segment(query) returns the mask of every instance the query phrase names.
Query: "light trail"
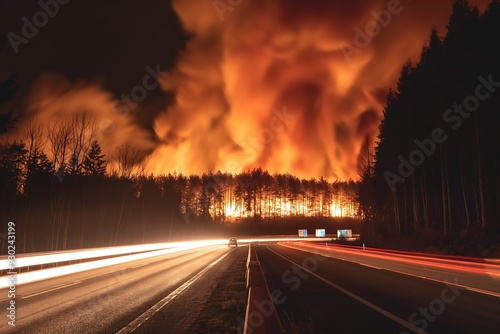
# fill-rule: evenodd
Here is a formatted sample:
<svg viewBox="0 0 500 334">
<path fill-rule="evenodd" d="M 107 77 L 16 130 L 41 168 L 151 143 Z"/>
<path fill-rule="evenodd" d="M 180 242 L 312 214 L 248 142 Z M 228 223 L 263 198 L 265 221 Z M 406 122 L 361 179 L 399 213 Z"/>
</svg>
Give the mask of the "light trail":
<svg viewBox="0 0 500 334">
<path fill-rule="evenodd" d="M 15 267 L 19 268 L 53 263 L 70 261 L 119 255 L 123 254 L 144 252 L 185 246 L 197 242 L 191 241 L 187 242 L 158 243 L 152 244 L 143 244 L 126 246 L 108 247 L 94 248 L 79 250 L 70 250 L 66 251 L 42 253 L 41 255 L 29 254 L 16 254 Z M 3 256 L 0 262 L 0 270 L 5 270 L 9 269 L 7 256 Z M 223 243 L 220 239 L 218 242 Z"/>
<path fill-rule="evenodd" d="M 169 245 L 177 244 L 168 248 L 152 251 L 129 255 L 105 259 L 58 267 L 30 272 L 15 274 L 15 285 L 19 285 L 42 280 L 80 272 L 104 267 L 153 257 L 182 251 L 186 250 L 211 246 L 227 244 L 227 239 L 215 240 L 197 241 L 174 243 Z M 10 286 L 9 278 L 12 276 L 4 276 L 0 281 L 0 288 L 5 288 Z M 72 254 L 75 256 L 80 252 L 76 252 Z M 64 254 L 66 259 L 67 255 L 68 254 Z M 53 254 L 55 257 L 57 254 Z"/>
<path fill-rule="evenodd" d="M 422 256 L 422 253 L 415 253 L 415 255 L 411 255 L 411 252 L 405 252 L 405 254 L 386 253 L 384 254 L 383 250 L 368 249 L 364 251 L 357 249 L 334 246 L 331 245 L 326 247 L 321 245 L 303 243 L 302 246 L 324 250 L 334 251 L 339 253 L 355 255 L 356 256 L 362 255 L 364 257 L 381 260 L 403 263 L 407 264 L 424 266 L 478 274 L 485 274 L 500 277 L 500 266 L 498 265 L 480 262 L 481 259 L 476 258 L 476 262 L 467 262 L 459 260 L 437 258 L 433 258 L 432 255 Z"/>
<path fill-rule="evenodd" d="M 192 244 L 196 244 L 201 241 L 189 241 L 185 242 L 177 242 L 133 245 L 128 246 L 106 247 L 48 252 L 42 253 L 21 253 L 16 255 L 15 268 L 21 268 L 33 266 L 87 259 L 121 255 L 124 254 L 144 252 L 172 248 L 181 247 Z M 332 240 L 332 238 L 317 238 L 279 237 L 247 238 L 237 240 L 241 243 L 262 242 L 295 241 L 319 241 L 326 242 Z M 0 264 L 0 270 L 8 270 L 10 266 L 6 255 L 1 257 Z M 216 241 L 220 244 L 228 243 L 226 239 Z"/>
<path fill-rule="evenodd" d="M 318 237 L 312 237 L 308 238 L 300 237 L 288 237 L 284 236 L 286 237 L 270 237 L 242 238 L 238 238 L 238 243 L 245 244 L 245 243 L 260 242 L 278 242 L 295 241 L 293 242 L 302 241 L 326 242 L 328 242 L 332 240 L 332 238 L 324 237 L 326 238 Z"/>
<path fill-rule="evenodd" d="M 17 260 L 17 268 L 29 266 L 107 256 L 117 256 L 110 258 L 40 270 L 16 274 L 16 285 L 28 283 L 94 269 L 148 258 L 202 247 L 220 245 L 227 245 L 228 239 L 213 240 L 178 242 L 99 248 L 74 251 L 66 251 L 59 253 L 52 253 L 23 257 L 29 254 L 20 254 Z M 489 263 L 485 263 L 486 259 L 473 258 L 472 262 L 436 257 L 419 253 L 405 252 L 395 253 L 388 250 L 369 248 L 363 251 L 361 248 L 326 245 L 333 238 L 303 238 L 287 236 L 266 236 L 253 238 L 245 237 L 237 239 L 239 244 L 274 242 L 291 242 L 301 247 L 328 251 L 365 257 L 374 259 L 428 267 L 434 267 L 477 274 L 487 274 L 500 278 L 500 266 L 495 264 L 493 260 Z M 9 287 L 9 276 L 4 276 L 0 281 L 0 288 Z M 0 269 L 8 269 L 6 259 L 1 261 Z M 119 254 L 137 253 L 135 254 L 119 256 Z M 311 241 L 316 243 L 307 243 Z"/>
<path fill-rule="evenodd" d="M 16 260 L 16 269 L 12 270 L 14 273 L 19 268 L 53 263 L 73 261 L 92 258 L 110 256 L 116 256 L 116 257 L 74 264 L 22 273 L 15 274 L 15 284 L 19 285 L 42 280 L 94 269 L 152 257 L 197 248 L 216 245 L 227 245 L 228 239 L 162 243 L 126 246 L 97 248 L 73 251 L 52 252 L 38 255 L 28 256 L 30 254 L 18 254 Z M 266 237 L 262 238 L 246 238 L 237 240 L 241 244 L 256 242 L 302 241 L 330 241 L 332 238 L 309 238 L 287 237 Z M 10 286 L 9 278 L 13 276 L 10 274 L 1 278 L 0 283 L 0 288 L 4 288 Z M 0 270 L 5 270 L 9 269 L 6 257 L 0 263 Z M 119 256 L 120 254 L 137 253 L 135 254 Z"/>
</svg>

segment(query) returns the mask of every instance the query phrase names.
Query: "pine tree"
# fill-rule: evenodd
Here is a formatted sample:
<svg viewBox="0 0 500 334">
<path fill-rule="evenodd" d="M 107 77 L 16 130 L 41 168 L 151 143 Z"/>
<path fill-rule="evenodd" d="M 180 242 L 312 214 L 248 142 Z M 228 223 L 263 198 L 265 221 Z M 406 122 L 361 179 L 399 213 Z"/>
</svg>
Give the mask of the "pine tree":
<svg viewBox="0 0 500 334">
<path fill-rule="evenodd" d="M 92 144 L 90 149 L 84 159 L 83 166 L 83 173 L 86 175 L 97 175 L 101 176 L 105 174 L 106 168 L 106 162 L 104 159 L 105 155 L 101 154 L 101 148 L 98 141 L 94 140 Z"/>
<path fill-rule="evenodd" d="M 34 152 L 33 156 L 27 159 L 27 174 L 30 175 L 36 173 L 53 173 L 53 167 L 49 160 L 47 156 L 43 151 L 38 151 L 38 150 Z"/>
</svg>

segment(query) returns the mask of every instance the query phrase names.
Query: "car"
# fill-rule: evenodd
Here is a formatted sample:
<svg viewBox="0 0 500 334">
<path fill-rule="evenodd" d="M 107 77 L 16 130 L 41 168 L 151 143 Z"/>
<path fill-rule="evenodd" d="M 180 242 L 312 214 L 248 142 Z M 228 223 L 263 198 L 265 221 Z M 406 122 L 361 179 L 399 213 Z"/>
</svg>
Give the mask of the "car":
<svg viewBox="0 0 500 334">
<path fill-rule="evenodd" d="M 230 238 L 228 242 L 228 247 L 236 247 L 238 246 L 237 239 L 235 238 Z"/>
</svg>

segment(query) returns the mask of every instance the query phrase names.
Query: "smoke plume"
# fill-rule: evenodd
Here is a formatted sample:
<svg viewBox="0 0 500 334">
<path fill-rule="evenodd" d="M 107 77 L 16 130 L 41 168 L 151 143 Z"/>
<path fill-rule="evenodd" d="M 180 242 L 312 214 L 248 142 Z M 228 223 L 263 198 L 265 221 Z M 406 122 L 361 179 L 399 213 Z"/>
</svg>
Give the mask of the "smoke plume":
<svg viewBox="0 0 500 334">
<path fill-rule="evenodd" d="M 49 93 L 58 99 L 36 98 L 31 107 L 53 115 L 62 108 L 91 107 L 101 119 L 108 119 L 115 129 L 105 136 L 105 146 L 108 150 L 130 140 L 150 153 L 148 172 L 159 174 L 172 172 L 195 173 L 221 170 L 234 173 L 259 166 L 272 172 L 291 173 L 301 177 L 324 177 L 331 180 L 357 178 L 358 155 L 366 138 L 375 141 L 387 91 L 395 85 L 401 66 L 409 59 L 416 59 L 432 28 L 436 26 L 442 35 L 452 7 L 452 0 L 436 2 L 426 1 L 331 1 L 257 0 L 227 1 L 173 0 L 173 6 L 186 32 L 191 36 L 170 74 L 161 82 L 163 91 L 175 93 L 175 103 L 157 115 L 153 125 L 155 141 L 146 131 L 133 124 L 133 118 L 122 118 L 112 113 L 112 96 L 92 86 L 60 89 Z M 36 95 L 48 96 L 41 90 Z M 487 1 L 481 1 L 482 9 Z"/>
</svg>

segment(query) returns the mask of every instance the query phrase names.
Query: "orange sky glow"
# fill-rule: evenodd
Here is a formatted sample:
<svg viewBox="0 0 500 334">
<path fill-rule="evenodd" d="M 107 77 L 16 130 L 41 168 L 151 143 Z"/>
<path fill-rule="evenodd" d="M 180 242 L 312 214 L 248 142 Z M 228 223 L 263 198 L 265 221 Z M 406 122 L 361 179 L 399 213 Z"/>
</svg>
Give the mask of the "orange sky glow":
<svg viewBox="0 0 500 334">
<path fill-rule="evenodd" d="M 120 146 L 129 145 L 144 152 L 145 172 L 157 175 L 175 172 L 184 174 L 217 171 L 235 173 L 259 167 L 273 173 L 290 173 L 299 177 L 324 177 L 329 180 L 357 179 L 358 156 L 365 138 L 375 143 L 386 95 L 394 87 L 402 66 L 409 58 L 415 61 L 434 26 L 443 36 L 453 1 L 361 1 L 344 9 L 341 1 L 279 1 L 232 1 L 238 5 L 215 9 L 213 1 L 173 0 L 173 7 L 190 38 L 177 60 L 174 68 L 162 69 L 161 90 L 175 93 L 175 102 L 156 114 L 151 127 L 154 133 L 135 123 L 133 113 L 140 113 L 143 106 L 117 113 L 114 96 L 96 82 L 73 82 L 55 73 L 43 73 L 32 87 L 27 108 L 30 113 L 49 124 L 69 115 L 84 110 L 93 116 L 104 151 L 109 155 Z M 356 36 L 358 30 L 374 29 L 371 36 L 359 43 Z M 482 11 L 488 1 L 473 1 Z M 380 15 L 385 26 L 375 24 L 376 13 Z M 356 51 L 349 54 L 347 47 L 356 47 Z"/>
</svg>

